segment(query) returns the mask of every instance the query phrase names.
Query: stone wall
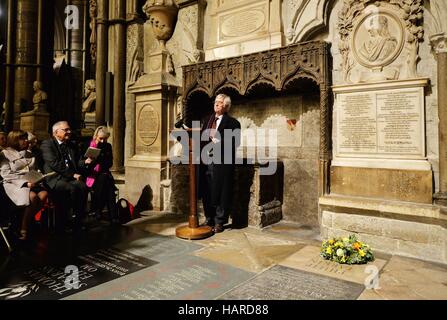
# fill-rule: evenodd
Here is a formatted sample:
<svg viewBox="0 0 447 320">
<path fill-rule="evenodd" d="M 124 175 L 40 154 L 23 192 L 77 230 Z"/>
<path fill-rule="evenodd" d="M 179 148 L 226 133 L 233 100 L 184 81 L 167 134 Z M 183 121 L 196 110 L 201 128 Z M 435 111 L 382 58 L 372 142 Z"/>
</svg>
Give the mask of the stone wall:
<svg viewBox="0 0 447 320">
<path fill-rule="evenodd" d="M 447 263 L 447 232 L 446 228 L 440 225 L 430 224 L 414 221 L 406 221 L 390 218 L 338 212 L 323 211 L 321 231 L 324 239 L 335 237 L 345 237 L 349 234 L 354 233 L 358 235 L 360 241 L 363 241 L 371 246 L 373 250 L 383 252 L 438 262 Z"/>
</svg>

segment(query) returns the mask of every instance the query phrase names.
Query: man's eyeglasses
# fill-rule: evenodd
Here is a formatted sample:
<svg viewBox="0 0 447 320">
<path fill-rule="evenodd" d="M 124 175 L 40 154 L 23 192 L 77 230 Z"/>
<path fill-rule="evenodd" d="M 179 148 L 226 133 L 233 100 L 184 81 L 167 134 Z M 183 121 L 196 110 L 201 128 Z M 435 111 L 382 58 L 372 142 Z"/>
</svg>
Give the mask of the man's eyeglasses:
<svg viewBox="0 0 447 320">
<path fill-rule="evenodd" d="M 65 132 L 71 132 L 71 128 L 60 128 L 57 130 L 61 130 Z"/>
</svg>

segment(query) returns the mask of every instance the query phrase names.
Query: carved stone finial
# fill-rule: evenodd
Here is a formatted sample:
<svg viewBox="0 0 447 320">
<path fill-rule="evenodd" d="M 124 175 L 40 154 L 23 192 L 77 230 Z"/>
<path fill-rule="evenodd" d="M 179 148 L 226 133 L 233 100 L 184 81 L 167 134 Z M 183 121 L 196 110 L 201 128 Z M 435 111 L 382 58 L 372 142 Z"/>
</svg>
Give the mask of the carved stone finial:
<svg viewBox="0 0 447 320">
<path fill-rule="evenodd" d="M 165 43 L 172 37 L 175 27 L 177 20 L 179 8 L 174 0 L 147 0 L 144 6 L 143 5 L 143 10 L 147 16 L 153 28 L 154 33 L 162 48 L 165 49 Z"/>
</svg>

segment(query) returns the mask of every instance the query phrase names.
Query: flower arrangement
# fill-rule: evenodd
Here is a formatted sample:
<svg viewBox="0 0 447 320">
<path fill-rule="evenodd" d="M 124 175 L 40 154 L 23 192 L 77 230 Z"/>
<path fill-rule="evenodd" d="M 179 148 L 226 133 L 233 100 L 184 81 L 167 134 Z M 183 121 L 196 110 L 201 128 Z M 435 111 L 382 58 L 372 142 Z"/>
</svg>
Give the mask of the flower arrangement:
<svg viewBox="0 0 447 320">
<path fill-rule="evenodd" d="M 341 264 L 364 264 L 370 261 L 374 261 L 374 256 L 372 251 L 370 247 L 362 242 L 358 241 L 355 235 L 351 235 L 347 238 L 333 238 L 323 242 L 320 255 L 325 259 L 337 262 Z"/>
</svg>

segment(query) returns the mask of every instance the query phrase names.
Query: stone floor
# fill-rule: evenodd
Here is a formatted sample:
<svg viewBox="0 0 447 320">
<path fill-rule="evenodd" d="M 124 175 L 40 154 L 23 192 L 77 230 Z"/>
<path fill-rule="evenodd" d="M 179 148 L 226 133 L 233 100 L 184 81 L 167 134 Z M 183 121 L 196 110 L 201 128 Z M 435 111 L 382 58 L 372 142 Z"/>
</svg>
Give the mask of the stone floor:
<svg viewBox="0 0 447 320">
<path fill-rule="evenodd" d="M 285 222 L 260 230 L 254 228 L 232 229 L 230 225 L 224 232 L 203 240 L 189 241 L 175 238 L 175 228 L 185 224 L 186 218 L 178 215 L 149 213 L 125 226 L 109 226 L 107 222 L 93 224 L 87 233 L 74 236 L 41 235 L 26 247 L 19 247 L 10 255 L 2 246 L 0 256 L 0 299 L 61 299 L 78 300 L 82 299 L 159 300 L 216 300 L 226 299 L 237 300 L 258 299 L 267 300 L 334 299 L 338 300 L 447 299 L 447 266 L 396 256 L 377 253 L 375 261 L 367 265 L 347 266 L 326 261 L 319 257 L 320 238 L 317 230 Z M 77 268 L 80 282 L 79 288 L 70 279 L 72 267 Z"/>
</svg>

